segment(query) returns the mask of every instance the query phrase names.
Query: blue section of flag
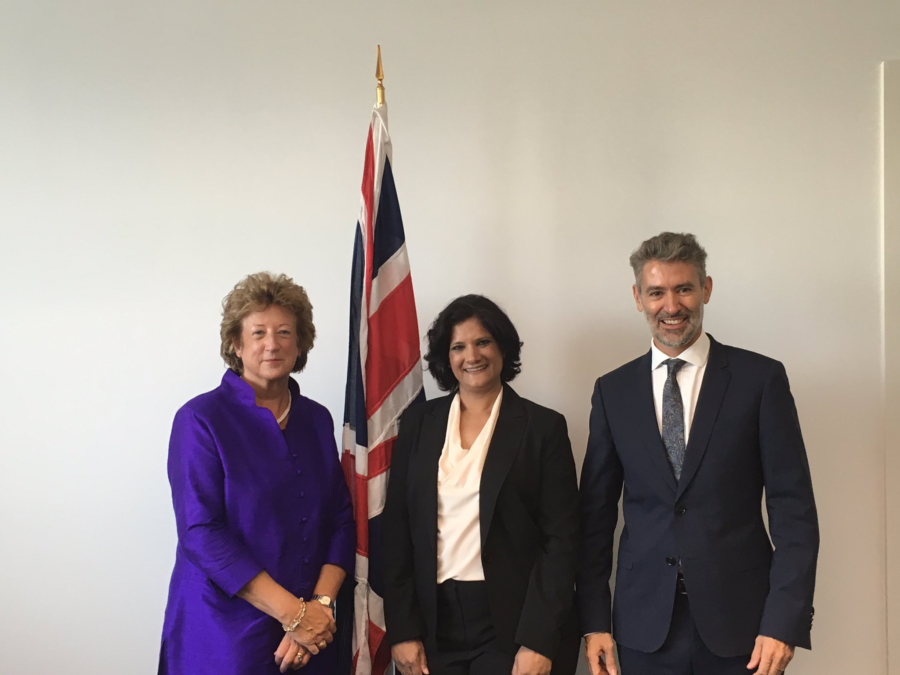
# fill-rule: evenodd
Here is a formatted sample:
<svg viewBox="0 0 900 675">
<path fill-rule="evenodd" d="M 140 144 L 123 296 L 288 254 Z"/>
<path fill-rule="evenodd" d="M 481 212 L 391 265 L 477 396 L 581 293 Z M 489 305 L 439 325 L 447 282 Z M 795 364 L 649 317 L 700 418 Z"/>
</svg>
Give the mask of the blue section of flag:
<svg viewBox="0 0 900 675">
<path fill-rule="evenodd" d="M 382 515 L 380 514 L 369 519 L 368 523 L 369 535 L 369 556 L 368 581 L 372 590 L 381 597 L 384 598 L 384 585 L 382 569 L 383 534 L 382 525 Z"/>
<path fill-rule="evenodd" d="M 386 157 L 382 179 L 380 198 L 376 219 L 378 226 L 374 234 L 373 249 L 373 278 L 377 276 L 381 266 L 395 254 L 405 242 L 405 237 L 399 203 L 390 162 Z"/>
<path fill-rule="evenodd" d="M 360 360 L 359 329 L 361 322 L 361 307 L 364 284 L 365 252 L 360 224 L 357 223 L 354 245 L 351 275 L 350 310 L 350 321 L 347 380 L 345 392 L 344 423 L 354 427 L 358 444 L 368 445 L 362 366 Z"/>
<path fill-rule="evenodd" d="M 351 675 L 353 668 L 353 651 L 352 647 L 354 616 L 354 592 L 356 581 L 354 574 L 348 574 L 336 598 L 335 616 L 337 629 L 334 640 L 339 654 L 337 669 L 335 675 Z"/>
</svg>

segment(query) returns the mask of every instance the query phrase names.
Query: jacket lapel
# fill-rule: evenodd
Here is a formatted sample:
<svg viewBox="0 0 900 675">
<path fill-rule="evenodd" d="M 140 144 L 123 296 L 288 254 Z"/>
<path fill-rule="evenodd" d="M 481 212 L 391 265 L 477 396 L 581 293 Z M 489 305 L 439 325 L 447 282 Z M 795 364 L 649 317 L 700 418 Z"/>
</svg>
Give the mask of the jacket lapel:
<svg viewBox="0 0 900 675">
<path fill-rule="evenodd" d="M 642 444 L 649 454 L 651 461 L 655 465 L 662 480 L 673 493 L 677 490 L 677 485 L 659 430 L 653 393 L 651 352 L 649 351 L 638 363 L 637 390 L 636 394 L 637 398 L 634 408 L 638 417 L 635 428 L 640 430 Z"/>
<path fill-rule="evenodd" d="M 501 488 L 512 466 L 522 442 L 525 428 L 525 408 L 521 399 L 511 387 L 504 385 L 503 398 L 495 428 L 488 449 L 481 477 L 480 494 L 480 525 L 482 550 L 484 550 L 488 534 Z"/>
<path fill-rule="evenodd" d="M 423 419 L 419 445 L 420 453 L 416 475 L 422 496 L 417 502 L 423 510 L 423 517 L 421 522 L 426 523 L 427 537 L 435 553 L 435 562 L 437 549 L 436 541 L 437 535 L 438 500 L 437 488 L 438 480 L 438 465 L 445 441 L 450 408 L 455 392 L 442 399 Z"/>
<path fill-rule="evenodd" d="M 688 441 L 685 452 L 685 459 L 675 499 L 680 499 L 696 473 L 707 448 L 713 427 L 730 379 L 730 373 L 724 348 L 710 336 L 710 352 L 707 366 L 702 383 L 696 410 L 692 422 Z"/>
</svg>

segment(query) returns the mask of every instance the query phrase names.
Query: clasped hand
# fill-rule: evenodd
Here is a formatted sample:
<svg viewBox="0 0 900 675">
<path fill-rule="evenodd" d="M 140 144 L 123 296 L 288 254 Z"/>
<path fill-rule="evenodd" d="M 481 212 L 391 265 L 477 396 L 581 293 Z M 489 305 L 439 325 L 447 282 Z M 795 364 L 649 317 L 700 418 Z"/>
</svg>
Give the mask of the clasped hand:
<svg viewBox="0 0 900 675">
<path fill-rule="evenodd" d="M 428 675 L 429 671 L 425 654 L 423 643 L 419 640 L 412 640 L 399 643 L 393 646 L 391 652 L 392 658 L 397 668 L 401 675 Z"/>
<path fill-rule="evenodd" d="M 305 666 L 313 655 L 317 654 L 333 641 L 336 627 L 332 610 L 318 602 L 312 601 L 307 603 L 306 612 L 298 628 L 294 631 L 285 635 L 275 654 L 275 661 L 280 667 L 280 672 L 284 673 L 289 669 L 297 670 Z"/>
<path fill-rule="evenodd" d="M 585 637 L 585 656 L 588 663 L 591 675 L 618 675 L 615 657 L 615 644 L 611 633 L 592 633 Z"/>
<path fill-rule="evenodd" d="M 552 667 L 552 661 L 545 656 L 526 647 L 522 646 L 518 651 L 515 660 L 512 675 L 549 675 Z"/>
</svg>

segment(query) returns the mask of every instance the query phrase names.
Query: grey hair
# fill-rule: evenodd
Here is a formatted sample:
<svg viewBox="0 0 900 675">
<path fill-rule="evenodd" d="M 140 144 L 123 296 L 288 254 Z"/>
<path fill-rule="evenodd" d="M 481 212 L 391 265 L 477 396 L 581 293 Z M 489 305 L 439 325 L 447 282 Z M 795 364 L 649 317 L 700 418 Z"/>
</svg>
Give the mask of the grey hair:
<svg viewBox="0 0 900 675">
<path fill-rule="evenodd" d="M 633 269 L 637 288 L 641 291 L 641 277 L 643 269 L 646 263 L 652 260 L 663 262 L 685 262 L 693 264 L 699 273 L 701 287 L 706 283 L 706 269 L 705 265 L 707 254 L 694 235 L 689 233 L 680 233 L 664 232 L 643 242 L 631 255 L 629 261 Z"/>
</svg>

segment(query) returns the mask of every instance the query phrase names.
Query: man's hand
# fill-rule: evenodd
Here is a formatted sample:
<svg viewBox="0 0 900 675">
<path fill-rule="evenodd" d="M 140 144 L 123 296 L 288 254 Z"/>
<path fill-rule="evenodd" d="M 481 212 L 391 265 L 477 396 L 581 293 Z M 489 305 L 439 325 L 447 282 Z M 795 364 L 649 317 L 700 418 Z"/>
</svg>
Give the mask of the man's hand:
<svg viewBox="0 0 900 675">
<path fill-rule="evenodd" d="M 590 669 L 591 675 L 618 675 L 615 657 L 615 645 L 611 633 L 596 633 L 585 636 L 585 656 Z"/>
<path fill-rule="evenodd" d="M 794 654 L 794 648 L 776 639 L 760 635 L 756 640 L 755 647 L 747 667 L 750 671 L 757 669 L 753 675 L 779 675 L 785 671 Z"/>
<path fill-rule="evenodd" d="M 526 647 L 522 646 L 518 651 L 515 660 L 512 675 L 549 675 L 552 665 L 551 660 L 545 656 L 534 651 Z"/>
<path fill-rule="evenodd" d="M 411 640 L 394 645 L 391 650 L 392 658 L 401 675 L 428 675 L 429 672 L 423 644 L 420 640 Z"/>
</svg>

